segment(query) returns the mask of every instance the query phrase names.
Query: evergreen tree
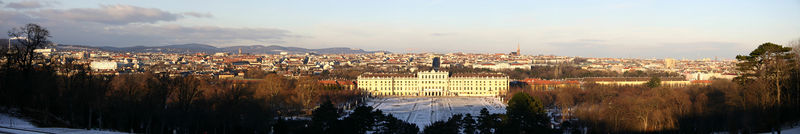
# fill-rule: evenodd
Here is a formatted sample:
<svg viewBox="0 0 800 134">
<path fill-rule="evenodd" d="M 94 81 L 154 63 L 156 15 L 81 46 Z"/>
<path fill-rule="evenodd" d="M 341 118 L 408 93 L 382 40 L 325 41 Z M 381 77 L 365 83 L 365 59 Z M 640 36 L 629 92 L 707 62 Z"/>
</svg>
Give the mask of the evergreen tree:
<svg viewBox="0 0 800 134">
<path fill-rule="evenodd" d="M 749 55 L 739 55 L 735 57 L 739 62 L 736 67 L 742 74 L 734 79 L 734 80 L 743 84 L 747 84 L 758 81 L 765 83 L 772 83 L 769 85 L 763 85 L 763 87 L 774 89 L 771 93 L 776 103 L 781 104 L 782 92 L 781 91 L 790 75 L 791 71 L 794 71 L 796 66 L 791 65 L 795 62 L 794 56 L 795 57 L 791 47 L 786 47 L 768 42 L 761 45 L 756 49 L 752 51 Z"/>
<path fill-rule="evenodd" d="M 513 133 L 550 133 L 551 131 L 549 127 L 549 120 L 546 114 L 543 106 L 541 101 L 531 96 L 526 93 L 522 92 L 516 94 L 510 99 L 506 108 L 507 112 L 508 119 L 508 123 L 506 123 L 504 128 L 504 132 Z"/>
<path fill-rule="evenodd" d="M 476 122 L 472 115 L 468 113 L 463 117 L 462 122 L 463 133 L 468 134 L 475 134 L 476 132 Z"/>
<path fill-rule="evenodd" d="M 460 132 L 462 128 L 460 127 L 463 125 L 462 118 L 463 120 L 463 115 L 461 114 L 454 114 L 456 115 L 452 115 L 448 120 L 448 127 L 451 127 L 456 130 Z"/>
<path fill-rule="evenodd" d="M 455 122 L 447 121 L 436 121 L 430 125 L 425 127 L 423 133 L 426 134 L 455 134 L 459 133 L 458 129 L 453 125 L 454 123 Z"/>
<path fill-rule="evenodd" d="M 497 124 L 494 117 L 490 114 L 487 108 L 482 108 L 478 117 L 478 123 L 477 127 L 480 133 L 483 134 L 491 134 L 493 129 L 495 129 Z"/>
<path fill-rule="evenodd" d="M 655 88 L 661 86 L 661 82 L 660 78 L 659 78 L 655 76 L 651 77 L 649 81 L 646 84 L 647 87 L 651 88 Z"/>
<path fill-rule="evenodd" d="M 339 117 L 339 112 L 338 108 L 335 107 L 330 100 L 328 100 L 321 104 L 320 104 L 319 108 L 315 109 L 312 113 L 312 129 L 313 129 L 319 132 L 327 132 L 332 124 L 336 122 L 340 116 Z"/>
<path fill-rule="evenodd" d="M 340 132 L 347 133 L 355 133 L 362 134 L 368 132 L 366 131 L 371 131 L 375 123 L 375 119 L 372 112 L 374 108 L 370 106 L 358 106 L 349 116 L 344 119 L 342 125 L 339 127 L 342 128 Z"/>
<path fill-rule="evenodd" d="M 288 126 L 283 118 L 278 118 L 278 119 L 274 125 L 272 126 L 273 132 L 273 133 L 278 134 L 284 134 L 291 133 L 287 131 L 289 130 L 285 130 L 289 127 Z"/>
</svg>

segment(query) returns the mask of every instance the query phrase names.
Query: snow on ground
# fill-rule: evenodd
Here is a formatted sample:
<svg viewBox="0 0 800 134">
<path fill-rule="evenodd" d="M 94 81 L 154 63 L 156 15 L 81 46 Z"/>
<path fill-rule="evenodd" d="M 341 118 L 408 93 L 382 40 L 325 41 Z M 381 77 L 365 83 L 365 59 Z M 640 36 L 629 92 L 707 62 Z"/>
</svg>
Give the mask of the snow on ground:
<svg viewBox="0 0 800 134">
<path fill-rule="evenodd" d="M 800 126 L 795 126 L 797 127 L 786 129 L 787 130 L 782 130 L 781 133 L 794 134 L 800 134 Z"/>
<path fill-rule="evenodd" d="M 800 134 L 800 124 L 794 123 L 793 127 L 783 128 L 782 127 L 781 133 L 790 134 Z M 776 132 L 767 132 L 763 133 L 759 133 L 762 134 L 767 134 L 778 133 Z"/>
<path fill-rule="evenodd" d="M 26 134 L 48 133 L 67 134 L 122 134 L 119 132 L 108 131 L 92 130 L 79 129 L 63 128 L 43 128 L 37 127 L 32 124 L 26 120 L 0 113 L 0 133 Z"/>
<path fill-rule="evenodd" d="M 469 113 L 473 116 L 478 116 L 482 108 L 487 108 L 490 113 L 505 113 L 505 109 L 506 105 L 499 98 L 493 97 L 384 97 L 372 99 L 366 104 L 381 110 L 387 114 L 391 114 L 397 118 L 417 125 L 421 128 L 431 124 L 436 121 L 445 120 L 456 114 L 465 114 Z"/>
</svg>

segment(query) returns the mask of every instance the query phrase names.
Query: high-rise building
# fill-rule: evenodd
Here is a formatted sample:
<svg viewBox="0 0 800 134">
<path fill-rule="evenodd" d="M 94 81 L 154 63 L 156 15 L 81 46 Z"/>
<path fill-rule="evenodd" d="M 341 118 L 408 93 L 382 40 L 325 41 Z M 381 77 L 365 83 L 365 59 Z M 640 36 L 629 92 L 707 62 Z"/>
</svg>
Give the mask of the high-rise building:
<svg viewBox="0 0 800 134">
<path fill-rule="evenodd" d="M 434 57 L 432 63 L 432 69 L 436 71 L 439 71 L 441 62 L 440 59 L 440 57 Z"/>
</svg>

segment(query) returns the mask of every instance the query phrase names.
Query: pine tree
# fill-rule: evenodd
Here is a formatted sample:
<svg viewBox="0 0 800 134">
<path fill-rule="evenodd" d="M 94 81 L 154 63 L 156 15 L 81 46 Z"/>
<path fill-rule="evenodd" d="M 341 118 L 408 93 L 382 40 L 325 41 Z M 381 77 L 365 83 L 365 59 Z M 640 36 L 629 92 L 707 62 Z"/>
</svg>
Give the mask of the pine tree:
<svg viewBox="0 0 800 134">
<path fill-rule="evenodd" d="M 320 104 L 319 108 L 315 109 L 312 113 L 312 129 L 316 130 L 319 132 L 327 132 L 333 123 L 337 121 L 339 117 L 338 108 L 335 107 L 330 100 L 328 100 L 321 104 Z"/>
<path fill-rule="evenodd" d="M 646 84 L 647 87 L 651 88 L 655 88 L 661 86 L 661 82 L 660 78 L 659 78 L 655 76 L 653 77 L 651 77 L 651 78 Z"/>
<path fill-rule="evenodd" d="M 551 131 L 549 127 L 549 120 L 545 112 L 543 105 L 541 101 L 531 96 L 526 93 L 522 92 L 516 94 L 510 99 L 506 108 L 507 112 L 506 113 L 508 117 L 508 122 L 504 128 L 504 132 L 511 133 L 550 133 Z"/>
<path fill-rule="evenodd" d="M 478 122 L 477 127 L 480 133 L 483 134 L 490 134 L 492 133 L 492 129 L 496 128 L 496 126 L 494 118 L 489 112 L 487 108 L 482 108 L 478 117 Z"/>
<path fill-rule="evenodd" d="M 468 134 L 475 134 L 476 132 L 476 122 L 474 118 L 473 118 L 471 114 L 468 113 L 463 117 L 462 122 L 463 133 Z"/>
</svg>

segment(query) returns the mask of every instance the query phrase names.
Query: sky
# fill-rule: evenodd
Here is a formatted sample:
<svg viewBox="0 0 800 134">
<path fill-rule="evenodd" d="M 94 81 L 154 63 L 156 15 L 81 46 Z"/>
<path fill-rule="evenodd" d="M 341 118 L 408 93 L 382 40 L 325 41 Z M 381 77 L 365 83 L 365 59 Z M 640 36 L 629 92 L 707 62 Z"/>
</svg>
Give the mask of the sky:
<svg viewBox="0 0 800 134">
<path fill-rule="evenodd" d="M 7 30 L 30 23 L 42 25 L 50 30 L 53 41 L 57 43 L 96 46 L 154 46 L 174 44 L 201 43 L 220 47 L 246 45 L 273 45 L 312 48 L 347 47 L 368 50 L 384 50 L 397 53 L 449 53 L 454 52 L 477 53 L 507 53 L 515 50 L 520 45 L 523 55 L 549 55 L 624 58 L 684 58 L 688 59 L 707 58 L 733 59 L 737 54 L 747 54 L 759 45 L 768 42 L 783 44 L 800 39 L 800 0 L 605 0 L 572 0 L 568 1 L 552 0 L 491 1 L 483 0 L 405 0 L 401 1 L 379 0 L 321 0 L 317 1 L 295 0 L 288 1 L 254 0 L 229 0 L 223 1 L 185 0 L 0 0 L 0 30 Z"/>
</svg>

